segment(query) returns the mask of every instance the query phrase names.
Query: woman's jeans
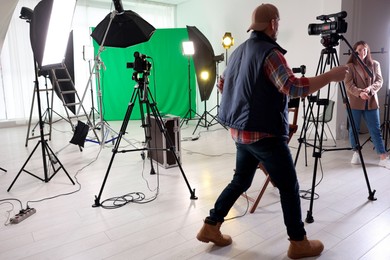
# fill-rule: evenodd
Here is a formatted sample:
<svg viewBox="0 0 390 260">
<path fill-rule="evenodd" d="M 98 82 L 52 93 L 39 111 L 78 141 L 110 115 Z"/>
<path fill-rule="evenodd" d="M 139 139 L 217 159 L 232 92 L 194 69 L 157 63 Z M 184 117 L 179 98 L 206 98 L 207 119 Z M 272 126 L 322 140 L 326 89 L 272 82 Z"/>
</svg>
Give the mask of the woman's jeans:
<svg viewBox="0 0 390 260">
<path fill-rule="evenodd" d="M 382 138 L 381 132 L 380 125 L 379 109 L 369 110 L 357 110 L 353 109 L 351 110 L 356 129 L 358 134 L 360 131 L 361 118 L 363 118 L 369 131 L 370 136 L 376 150 L 377 154 L 382 154 L 386 153 L 386 152 Z M 355 139 L 353 134 L 352 127 L 349 127 L 349 139 L 353 150 L 357 150 L 356 146 L 357 146 Z"/>
<path fill-rule="evenodd" d="M 273 183 L 279 190 L 282 209 L 288 236 L 293 240 L 302 240 L 305 234 L 306 234 L 302 220 L 299 192 L 299 186 L 294 165 L 288 144 L 284 139 L 278 138 L 265 138 L 252 144 L 242 144 L 236 143 L 237 152 L 236 157 L 236 167 L 233 179 L 229 185 L 224 189 L 218 198 L 213 209 L 210 210 L 210 219 L 219 222 L 223 222 L 224 218 L 240 195 L 250 187 L 259 163 L 262 163 Z"/>
</svg>

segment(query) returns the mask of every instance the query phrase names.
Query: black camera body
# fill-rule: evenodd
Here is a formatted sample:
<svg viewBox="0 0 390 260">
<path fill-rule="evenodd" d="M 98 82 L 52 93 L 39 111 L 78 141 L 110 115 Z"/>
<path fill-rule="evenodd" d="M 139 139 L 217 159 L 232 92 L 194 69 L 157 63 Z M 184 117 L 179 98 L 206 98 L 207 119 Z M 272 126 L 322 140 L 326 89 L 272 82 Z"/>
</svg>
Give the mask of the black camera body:
<svg viewBox="0 0 390 260">
<path fill-rule="evenodd" d="M 149 57 L 143 54 L 141 54 L 138 52 L 134 52 L 134 56 L 135 58 L 134 62 L 131 62 L 127 63 L 127 68 L 131 68 L 135 71 L 134 72 L 132 76 L 132 79 L 138 81 L 141 79 L 143 79 L 150 74 L 151 67 L 152 67 L 151 63 L 146 59 L 149 58 Z"/>
<path fill-rule="evenodd" d="M 348 25 L 344 19 L 347 15 L 347 11 L 343 11 L 338 13 L 326 15 L 321 15 L 316 17 L 317 21 L 318 20 L 324 21 L 324 23 L 318 24 L 308 24 L 308 35 L 322 35 L 322 41 L 321 39 L 322 44 L 326 47 L 334 46 L 338 45 L 338 42 L 340 38 L 339 34 L 346 33 Z M 333 21 L 330 20 L 333 19 Z"/>
<path fill-rule="evenodd" d="M 343 11 L 338 13 L 327 15 L 321 15 L 316 17 L 317 20 L 321 20 L 325 22 L 321 24 L 309 24 L 308 29 L 308 34 L 311 35 L 325 35 L 335 33 L 345 33 L 347 30 L 347 22 L 343 19 L 347 16 L 347 12 Z M 331 18 L 335 19 L 333 20 L 335 21 L 330 21 Z"/>
</svg>

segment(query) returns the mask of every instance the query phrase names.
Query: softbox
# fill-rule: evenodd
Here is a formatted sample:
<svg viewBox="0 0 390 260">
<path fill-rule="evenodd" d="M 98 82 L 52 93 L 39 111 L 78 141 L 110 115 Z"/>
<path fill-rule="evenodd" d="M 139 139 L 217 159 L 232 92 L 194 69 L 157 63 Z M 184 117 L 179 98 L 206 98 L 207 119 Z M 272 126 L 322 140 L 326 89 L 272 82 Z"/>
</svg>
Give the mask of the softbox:
<svg viewBox="0 0 390 260">
<path fill-rule="evenodd" d="M 116 14 L 113 18 L 111 17 L 112 13 L 108 14 L 96 27 L 92 32 L 91 37 L 100 45 L 111 47 L 119 47 L 124 48 L 148 41 L 154 32 L 155 28 L 136 13 L 130 10 L 127 10 L 122 13 Z"/>
<path fill-rule="evenodd" d="M 187 26 L 189 40 L 193 42 L 195 51 L 193 58 L 194 63 L 195 67 L 197 81 L 199 89 L 200 96 L 202 101 L 208 100 L 213 90 L 216 79 L 216 62 L 214 58 L 215 57 L 213 49 L 210 43 L 206 37 L 194 26 Z M 203 72 L 208 72 L 209 76 L 207 80 L 202 79 L 200 75 Z"/>
</svg>

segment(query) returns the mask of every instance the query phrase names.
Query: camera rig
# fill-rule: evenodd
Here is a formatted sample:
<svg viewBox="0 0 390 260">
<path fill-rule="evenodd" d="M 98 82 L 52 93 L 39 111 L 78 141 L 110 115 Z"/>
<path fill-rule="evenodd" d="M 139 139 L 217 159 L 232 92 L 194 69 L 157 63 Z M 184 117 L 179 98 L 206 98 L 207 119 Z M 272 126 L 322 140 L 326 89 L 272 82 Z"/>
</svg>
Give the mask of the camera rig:
<svg viewBox="0 0 390 260">
<path fill-rule="evenodd" d="M 151 57 L 145 55 L 138 52 L 134 52 L 134 56 L 135 58 L 134 62 L 128 62 L 127 64 L 127 68 L 132 68 L 134 71 L 132 77 L 132 79 L 136 81 L 136 82 L 143 81 L 144 81 L 146 77 L 150 75 L 150 71 L 152 66 L 150 62 L 146 59 Z"/>
<path fill-rule="evenodd" d="M 321 35 L 322 37 L 321 42 L 324 47 L 333 47 L 338 45 L 341 38 L 339 34 L 346 33 L 348 25 L 346 21 L 344 20 L 347 15 L 347 11 L 343 11 L 338 13 L 326 15 L 321 15 L 316 17 L 317 21 L 318 20 L 324 21 L 324 23 L 316 24 L 308 24 L 308 35 Z"/>
</svg>

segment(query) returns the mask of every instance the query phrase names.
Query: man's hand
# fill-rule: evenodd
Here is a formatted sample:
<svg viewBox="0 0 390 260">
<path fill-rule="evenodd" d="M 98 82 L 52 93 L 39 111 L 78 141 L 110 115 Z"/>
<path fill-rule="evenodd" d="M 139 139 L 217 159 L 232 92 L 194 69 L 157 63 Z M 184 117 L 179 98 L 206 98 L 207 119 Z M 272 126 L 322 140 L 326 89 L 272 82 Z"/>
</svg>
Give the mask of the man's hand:
<svg viewBox="0 0 390 260">
<path fill-rule="evenodd" d="M 217 87 L 220 93 L 222 94 L 223 90 L 224 82 L 224 80 L 222 76 L 220 76 L 217 84 Z"/>
<path fill-rule="evenodd" d="M 348 68 L 348 66 L 344 65 L 345 66 L 340 66 L 332 68 L 329 72 L 329 74 L 331 81 L 337 82 L 342 81 L 344 80 L 347 73 L 349 73 Z"/>
</svg>

